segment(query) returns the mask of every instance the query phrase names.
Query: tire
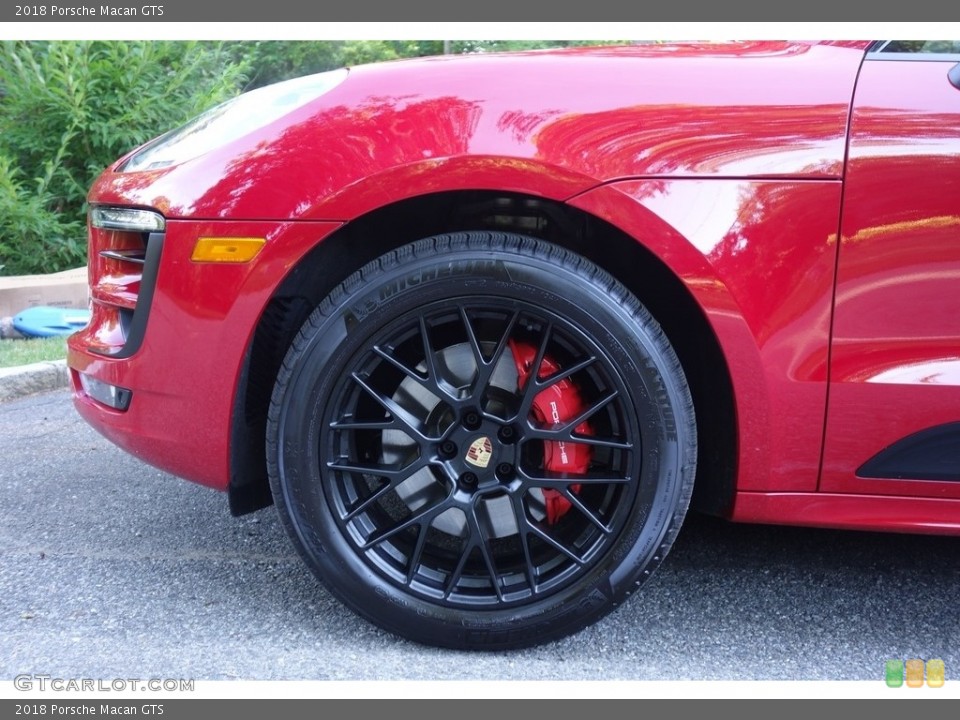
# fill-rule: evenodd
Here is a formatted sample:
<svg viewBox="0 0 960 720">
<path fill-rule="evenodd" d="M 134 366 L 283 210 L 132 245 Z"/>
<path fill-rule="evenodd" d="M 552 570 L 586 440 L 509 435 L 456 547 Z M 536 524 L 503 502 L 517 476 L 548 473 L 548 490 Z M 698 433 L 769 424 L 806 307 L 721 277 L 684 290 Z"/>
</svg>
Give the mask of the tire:
<svg viewBox="0 0 960 720">
<path fill-rule="evenodd" d="M 389 631 L 421 643 L 454 648 L 503 649 L 530 646 L 568 635 L 602 618 L 646 580 L 665 555 L 678 532 L 692 493 L 696 453 L 694 409 L 679 361 L 654 319 L 624 287 L 584 258 L 546 243 L 517 235 L 473 232 L 428 238 L 386 254 L 342 282 L 313 312 L 288 351 L 272 396 L 266 438 L 271 489 L 283 523 L 302 557 L 333 594 L 358 614 Z"/>
</svg>

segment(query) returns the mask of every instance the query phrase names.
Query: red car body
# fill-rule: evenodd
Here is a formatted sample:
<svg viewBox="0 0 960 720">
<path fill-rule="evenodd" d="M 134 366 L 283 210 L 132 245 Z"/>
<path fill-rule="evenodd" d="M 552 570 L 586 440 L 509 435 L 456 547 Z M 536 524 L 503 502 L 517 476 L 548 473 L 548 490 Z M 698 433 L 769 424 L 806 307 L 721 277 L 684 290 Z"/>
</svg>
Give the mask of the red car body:
<svg viewBox="0 0 960 720">
<path fill-rule="evenodd" d="M 146 279 L 138 267 L 99 253 L 127 245 L 127 232 L 91 227 L 90 245 L 93 322 L 69 341 L 76 408 L 104 436 L 150 464 L 229 494 L 236 513 L 269 503 L 262 445 L 270 388 L 292 333 L 270 308 L 294 297 L 315 305 L 334 284 L 384 252 L 431 233 L 500 227 L 538 236 L 582 254 L 632 290 L 662 325 L 689 377 L 700 439 L 694 505 L 736 521 L 930 533 L 960 533 L 960 91 L 948 79 L 960 56 L 883 52 L 870 43 L 751 42 L 727 45 L 659 45 L 428 59 L 358 67 L 325 94 L 246 134 L 165 168 L 124 171 L 125 158 L 104 173 L 89 192 L 90 205 L 150 209 L 165 218 L 165 234 L 149 296 L 149 314 L 132 349 L 119 311 L 140 311 Z M 191 258 L 199 238 L 260 238 L 263 250 L 247 263 L 198 262 Z M 83 391 L 80 374 L 131 391 L 127 410 L 111 409 Z"/>
</svg>

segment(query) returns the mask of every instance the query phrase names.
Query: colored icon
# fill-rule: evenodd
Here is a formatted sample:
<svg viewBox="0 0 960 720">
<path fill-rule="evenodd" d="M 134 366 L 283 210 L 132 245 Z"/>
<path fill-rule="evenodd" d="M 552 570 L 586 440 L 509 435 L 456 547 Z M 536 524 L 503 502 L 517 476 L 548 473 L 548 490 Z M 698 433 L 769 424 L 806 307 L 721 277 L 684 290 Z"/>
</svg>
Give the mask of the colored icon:
<svg viewBox="0 0 960 720">
<path fill-rule="evenodd" d="M 943 687 L 945 680 L 945 665 L 943 661 L 939 659 L 932 659 L 927 661 L 926 666 L 927 685 L 932 688 Z"/>
<path fill-rule="evenodd" d="M 924 680 L 924 662 L 920 659 L 910 659 L 905 662 L 906 674 L 906 686 L 913 688 L 922 687 Z"/>
<path fill-rule="evenodd" d="M 885 677 L 887 686 L 893 688 L 902 686 L 904 678 L 904 664 L 902 660 L 894 659 L 896 660 L 887 660 L 885 664 Z"/>
</svg>

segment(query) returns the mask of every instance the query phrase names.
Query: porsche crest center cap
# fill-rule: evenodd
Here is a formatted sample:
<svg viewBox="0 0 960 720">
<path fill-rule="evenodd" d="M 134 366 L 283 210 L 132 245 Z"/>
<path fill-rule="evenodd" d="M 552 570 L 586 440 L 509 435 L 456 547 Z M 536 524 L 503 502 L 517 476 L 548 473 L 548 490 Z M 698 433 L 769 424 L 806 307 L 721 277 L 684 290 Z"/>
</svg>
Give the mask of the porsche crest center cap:
<svg viewBox="0 0 960 720">
<path fill-rule="evenodd" d="M 482 469 L 488 466 L 492 457 L 492 443 L 488 437 L 482 436 L 470 443 L 465 458 L 466 462 L 477 467 Z"/>
</svg>

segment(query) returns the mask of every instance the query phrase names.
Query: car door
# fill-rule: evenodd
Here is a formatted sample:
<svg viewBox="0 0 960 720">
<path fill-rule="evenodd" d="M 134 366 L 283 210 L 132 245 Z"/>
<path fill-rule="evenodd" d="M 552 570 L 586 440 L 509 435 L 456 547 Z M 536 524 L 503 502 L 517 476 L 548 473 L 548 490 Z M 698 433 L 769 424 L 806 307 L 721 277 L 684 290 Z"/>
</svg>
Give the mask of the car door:
<svg viewBox="0 0 960 720">
<path fill-rule="evenodd" d="M 862 65 L 853 99 L 843 205 L 832 340 L 831 369 L 821 488 L 822 492 L 960 498 L 960 42 L 893 42 L 872 45 Z"/>
</svg>

